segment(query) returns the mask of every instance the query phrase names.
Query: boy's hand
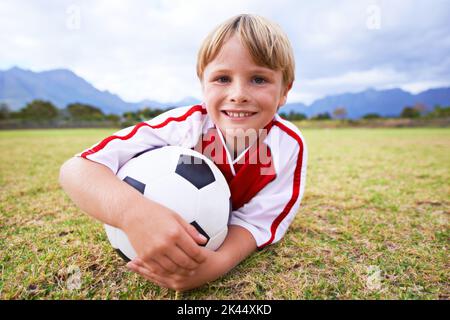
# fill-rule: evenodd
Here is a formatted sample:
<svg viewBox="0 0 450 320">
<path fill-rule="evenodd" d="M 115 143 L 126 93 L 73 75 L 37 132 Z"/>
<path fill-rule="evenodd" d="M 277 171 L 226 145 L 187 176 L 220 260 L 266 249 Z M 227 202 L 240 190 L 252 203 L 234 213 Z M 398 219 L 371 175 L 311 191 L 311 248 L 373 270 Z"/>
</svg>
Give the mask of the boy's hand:
<svg viewBox="0 0 450 320">
<path fill-rule="evenodd" d="M 195 288 L 211 279 L 209 279 L 209 273 L 219 268 L 215 265 L 221 262 L 218 261 L 218 254 L 214 251 L 202 248 L 205 252 L 207 257 L 204 263 L 202 263 L 196 271 L 193 271 L 189 274 L 176 273 L 170 274 L 163 271 L 155 271 L 149 270 L 141 259 L 137 258 L 127 263 L 127 268 L 139 274 L 146 279 L 161 287 L 172 289 L 178 291 L 183 291 Z"/>
<path fill-rule="evenodd" d="M 142 197 L 141 201 L 135 204 L 123 213 L 121 228 L 127 235 L 141 262 L 148 270 L 162 274 L 179 274 L 188 275 L 200 265 L 206 258 L 206 254 L 199 245 L 204 243 L 208 240 L 199 233 L 193 226 L 189 224 L 175 212 L 166 207 Z"/>
<path fill-rule="evenodd" d="M 177 273 L 168 274 L 163 272 L 150 270 L 142 260 L 138 257 L 127 264 L 127 268 L 139 274 L 148 280 L 160 286 L 180 291 L 189 290 L 214 280 L 223 275 L 256 250 L 257 246 L 256 242 L 251 233 L 242 227 L 234 225 L 229 225 L 228 233 L 223 243 L 217 251 L 213 251 L 205 248 L 200 248 L 204 253 L 206 258 L 204 262 L 200 264 L 193 274 L 188 275 Z"/>
</svg>

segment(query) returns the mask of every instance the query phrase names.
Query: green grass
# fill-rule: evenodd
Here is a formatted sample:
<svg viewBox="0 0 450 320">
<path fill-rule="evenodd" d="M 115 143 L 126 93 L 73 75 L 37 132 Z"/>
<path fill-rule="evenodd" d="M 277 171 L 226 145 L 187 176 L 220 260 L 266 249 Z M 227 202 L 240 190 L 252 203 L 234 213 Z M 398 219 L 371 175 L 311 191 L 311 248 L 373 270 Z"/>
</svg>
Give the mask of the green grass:
<svg viewBox="0 0 450 320">
<path fill-rule="evenodd" d="M 309 159 L 306 191 L 298 214 L 283 241 L 254 254 L 221 279 L 181 295 L 186 299 L 450 299 L 449 263 L 450 165 L 450 129 L 419 129 L 307 129 L 303 132 L 309 147 Z M 175 299 L 174 291 L 156 287 L 138 276 L 127 271 L 122 261 L 109 246 L 102 225 L 77 209 L 60 188 L 57 182 L 59 167 L 69 157 L 91 145 L 116 130 L 32 130 L 0 132 L 1 159 L 0 164 L 0 299 Z"/>
</svg>

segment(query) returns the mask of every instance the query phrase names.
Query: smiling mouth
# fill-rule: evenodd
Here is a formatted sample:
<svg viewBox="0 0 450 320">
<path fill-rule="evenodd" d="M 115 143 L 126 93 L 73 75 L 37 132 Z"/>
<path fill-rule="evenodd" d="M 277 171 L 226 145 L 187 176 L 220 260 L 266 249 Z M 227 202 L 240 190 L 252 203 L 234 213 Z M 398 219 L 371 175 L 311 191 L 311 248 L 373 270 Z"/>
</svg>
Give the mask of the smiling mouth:
<svg viewBox="0 0 450 320">
<path fill-rule="evenodd" d="M 242 112 L 224 111 L 220 111 L 224 114 L 231 118 L 247 118 L 252 116 L 256 114 L 256 112 Z"/>
</svg>

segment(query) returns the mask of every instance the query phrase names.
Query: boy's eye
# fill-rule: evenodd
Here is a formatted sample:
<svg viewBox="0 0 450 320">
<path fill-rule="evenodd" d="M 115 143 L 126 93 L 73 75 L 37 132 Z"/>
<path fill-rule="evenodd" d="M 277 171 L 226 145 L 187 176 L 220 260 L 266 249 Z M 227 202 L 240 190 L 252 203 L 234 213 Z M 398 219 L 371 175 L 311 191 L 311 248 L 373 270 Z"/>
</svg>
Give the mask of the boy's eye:
<svg viewBox="0 0 450 320">
<path fill-rule="evenodd" d="M 221 76 L 217 78 L 216 81 L 220 83 L 225 83 L 230 81 L 228 80 L 230 80 L 228 76 Z"/>
<path fill-rule="evenodd" d="M 253 80 L 256 84 L 262 84 L 266 83 L 266 79 L 265 79 L 261 77 L 254 77 Z"/>
</svg>

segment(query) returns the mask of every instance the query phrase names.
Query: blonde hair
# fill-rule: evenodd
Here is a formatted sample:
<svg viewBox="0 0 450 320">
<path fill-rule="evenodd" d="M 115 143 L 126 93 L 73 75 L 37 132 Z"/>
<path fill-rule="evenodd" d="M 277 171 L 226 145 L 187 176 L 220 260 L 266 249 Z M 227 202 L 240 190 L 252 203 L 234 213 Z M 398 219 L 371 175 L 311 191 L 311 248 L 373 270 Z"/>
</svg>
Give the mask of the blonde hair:
<svg viewBox="0 0 450 320">
<path fill-rule="evenodd" d="M 275 70 L 282 70 L 284 85 L 290 86 L 294 80 L 295 76 L 295 62 L 292 48 L 288 38 L 281 28 L 276 24 L 260 16 L 247 14 L 241 14 L 227 20 L 214 29 L 205 39 L 199 50 L 197 60 L 197 75 L 201 81 L 206 67 L 217 55 L 225 42 L 236 33 L 245 47 L 246 46 L 251 56 L 256 64 Z"/>
</svg>

